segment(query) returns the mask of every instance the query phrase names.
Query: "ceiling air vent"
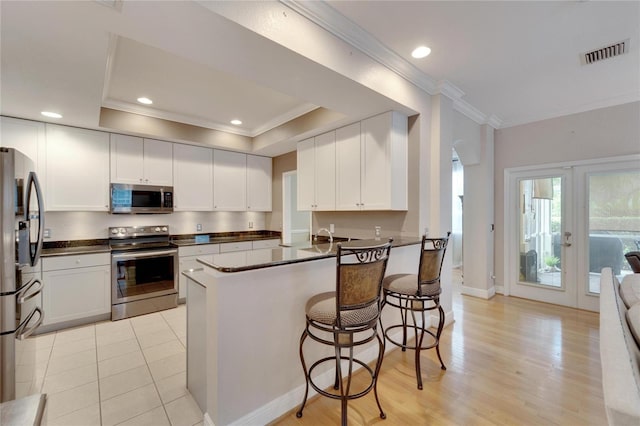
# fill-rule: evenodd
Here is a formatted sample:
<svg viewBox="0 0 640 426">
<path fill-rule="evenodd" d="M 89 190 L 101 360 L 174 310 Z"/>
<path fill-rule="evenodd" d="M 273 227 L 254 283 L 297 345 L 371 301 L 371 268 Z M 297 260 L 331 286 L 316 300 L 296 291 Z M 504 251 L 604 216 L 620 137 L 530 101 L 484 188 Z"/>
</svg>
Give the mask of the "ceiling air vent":
<svg viewBox="0 0 640 426">
<path fill-rule="evenodd" d="M 587 52 L 581 55 L 581 57 L 583 64 L 590 64 L 606 59 L 621 55 L 629 51 L 629 46 L 630 38 L 622 41 L 615 43 L 605 47 Z"/>
</svg>

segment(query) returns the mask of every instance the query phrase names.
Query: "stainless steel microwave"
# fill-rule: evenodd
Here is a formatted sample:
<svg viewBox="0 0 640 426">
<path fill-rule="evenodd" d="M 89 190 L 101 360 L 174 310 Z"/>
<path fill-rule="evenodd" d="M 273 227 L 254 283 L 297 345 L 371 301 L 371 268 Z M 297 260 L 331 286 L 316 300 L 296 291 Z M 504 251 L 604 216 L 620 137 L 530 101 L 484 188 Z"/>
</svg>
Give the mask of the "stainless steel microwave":
<svg viewBox="0 0 640 426">
<path fill-rule="evenodd" d="M 120 184 L 112 183 L 110 194 L 110 209 L 111 213 L 120 214 L 148 214 L 169 213 L 173 213 L 173 187 L 169 187 L 145 185 Z"/>
</svg>

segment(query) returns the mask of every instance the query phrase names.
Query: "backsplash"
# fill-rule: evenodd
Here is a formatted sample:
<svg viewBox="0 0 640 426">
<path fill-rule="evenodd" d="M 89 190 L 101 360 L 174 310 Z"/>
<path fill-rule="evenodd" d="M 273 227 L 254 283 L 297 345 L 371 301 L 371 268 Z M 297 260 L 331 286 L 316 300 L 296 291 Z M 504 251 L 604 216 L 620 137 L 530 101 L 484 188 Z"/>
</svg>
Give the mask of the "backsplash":
<svg viewBox="0 0 640 426">
<path fill-rule="evenodd" d="M 264 230 L 266 214 L 261 212 L 177 212 L 170 214 L 136 215 L 116 215 L 103 212 L 45 212 L 45 229 L 50 229 L 50 237 L 44 241 L 61 241 L 83 239 L 97 239 L 108 238 L 108 227 L 125 226 L 169 225 L 171 235 L 222 232 Z M 202 225 L 201 232 L 196 229 L 197 223 Z"/>
</svg>

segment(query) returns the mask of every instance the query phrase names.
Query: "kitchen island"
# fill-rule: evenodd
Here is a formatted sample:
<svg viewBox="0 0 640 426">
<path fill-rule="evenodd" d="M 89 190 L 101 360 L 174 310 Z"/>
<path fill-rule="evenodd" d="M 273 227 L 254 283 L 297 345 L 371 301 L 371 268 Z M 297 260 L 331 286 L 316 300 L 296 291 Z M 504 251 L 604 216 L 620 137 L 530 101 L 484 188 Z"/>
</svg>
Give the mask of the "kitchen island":
<svg viewBox="0 0 640 426">
<path fill-rule="evenodd" d="M 232 424 L 264 424 L 275 419 L 301 403 L 305 384 L 304 376 L 299 357 L 299 339 L 305 324 L 305 302 L 316 293 L 335 290 L 336 244 L 326 244 L 304 247 L 286 247 L 202 256 L 199 260 L 204 270 L 185 272 L 187 279 L 187 386 L 205 414 L 205 424 L 218 426 Z M 419 239 L 395 238 L 387 269 L 388 274 L 417 270 L 419 257 Z M 315 344 L 307 344 L 304 350 L 309 359 L 331 355 L 334 349 Z M 377 347 L 364 345 L 358 357 L 368 363 L 376 358 Z M 317 383 L 328 386 L 333 383 L 334 374 L 332 370 L 318 371 Z M 383 322 L 387 315 L 397 314 L 393 309 L 383 312 Z"/>
</svg>

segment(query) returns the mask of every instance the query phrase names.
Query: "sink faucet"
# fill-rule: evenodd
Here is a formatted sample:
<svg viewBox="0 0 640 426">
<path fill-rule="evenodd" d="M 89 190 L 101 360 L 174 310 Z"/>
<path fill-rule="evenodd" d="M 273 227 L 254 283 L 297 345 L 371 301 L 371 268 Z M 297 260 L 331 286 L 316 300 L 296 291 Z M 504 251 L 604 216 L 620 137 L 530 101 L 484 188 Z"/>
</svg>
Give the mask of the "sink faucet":
<svg viewBox="0 0 640 426">
<path fill-rule="evenodd" d="M 314 240 L 317 241 L 318 236 L 320 233 L 320 232 L 324 231 L 328 234 L 329 242 L 332 243 L 333 243 L 333 237 L 331 232 L 326 228 L 320 228 L 316 233 Z"/>
</svg>

